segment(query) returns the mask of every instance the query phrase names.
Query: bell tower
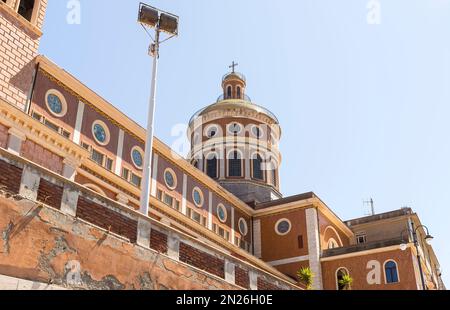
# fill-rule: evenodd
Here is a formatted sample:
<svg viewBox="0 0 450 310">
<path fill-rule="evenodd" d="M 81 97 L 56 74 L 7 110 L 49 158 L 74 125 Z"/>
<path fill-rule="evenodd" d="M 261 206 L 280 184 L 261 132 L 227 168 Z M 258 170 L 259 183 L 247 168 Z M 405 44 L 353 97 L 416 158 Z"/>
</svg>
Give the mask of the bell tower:
<svg viewBox="0 0 450 310">
<path fill-rule="evenodd" d="M 35 65 L 33 60 L 38 55 L 38 51 L 47 4 L 47 0 L 0 0 L 0 99 L 1 99 L 21 109 L 25 109 L 31 87 Z"/>
<path fill-rule="evenodd" d="M 244 75 L 235 71 L 237 64 L 233 62 L 230 67 L 231 71 L 224 76 L 222 80 L 223 93 L 216 102 L 203 109 L 194 115 L 189 123 L 188 136 L 191 143 L 191 151 L 189 159 L 193 165 L 242 200 L 251 206 L 257 203 L 265 202 L 281 198 L 279 174 L 279 169 L 281 162 L 281 154 L 278 147 L 278 143 L 281 137 L 281 128 L 275 115 L 265 108 L 254 103 L 246 94 L 246 79 Z"/>
</svg>

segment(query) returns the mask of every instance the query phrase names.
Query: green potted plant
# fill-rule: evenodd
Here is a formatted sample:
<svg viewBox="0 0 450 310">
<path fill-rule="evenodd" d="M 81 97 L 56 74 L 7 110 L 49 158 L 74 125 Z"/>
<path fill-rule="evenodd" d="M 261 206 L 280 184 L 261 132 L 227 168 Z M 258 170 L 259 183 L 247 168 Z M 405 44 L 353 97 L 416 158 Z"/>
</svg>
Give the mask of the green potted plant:
<svg viewBox="0 0 450 310">
<path fill-rule="evenodd" d="M 352 284 L 353 284 L 353 279 L 350 275 L 346 274 L 342 276 L 338 283 L 343 289 L 344 290 L 348 290 L 350 289 Z"/>
<path fill-rule="evenodd" d="M 297 273 L 297 275 L 301 283 L 302 283 L 305 285 L 307 290 L 312 290 L 313 280 L 314 275 L 309 267 L 302 267 Z"/>
</svg>

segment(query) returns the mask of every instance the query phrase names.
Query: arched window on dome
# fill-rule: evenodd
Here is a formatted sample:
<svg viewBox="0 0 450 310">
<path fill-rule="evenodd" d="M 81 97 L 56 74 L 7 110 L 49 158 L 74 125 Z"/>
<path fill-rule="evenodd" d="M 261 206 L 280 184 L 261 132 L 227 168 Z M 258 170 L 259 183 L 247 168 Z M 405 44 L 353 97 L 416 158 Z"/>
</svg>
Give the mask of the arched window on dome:
<svg viewBox="0 0 450 310">
<path fill-rule="evenodd" d="M 240 99 L 241 99 L 242 95 L 241 97 L 241 88 L 239 85 L 237 88 L 237 98 Z"/>
<path fill-rule="evenodd" d="M 229 153 L 228 163 L 228 167 L 229 173 L 227 174 L 231 177 L 241 177 L 242 175 L 242 159 L 240 153 L 236 151 L 234 151 Z"/>
<path fill-rule="evenodd" d="M 233 87 L 229 86 L 227 88 L 227 98 L 225 99 L 231 99 L 232 97 L 232 88 Z"/>
<path fill-rule="evenodd" d="M 217 167 L 218 169 L 217 161 L 217 157 L 215 154 L 211 154 L 207 157 L 206 164 L 206 172 L 209 177 L 215 179 L 217 178 L 218 174 Z"/>
<path fill-rule="evenodd" d="M 259 180 L 264 180 L 264 176 L 262 168 L 262 164 L 263 162 L 262 158 L 258 153 L 255 158 L 253 160 L 253 178 Z"/>
</svg>

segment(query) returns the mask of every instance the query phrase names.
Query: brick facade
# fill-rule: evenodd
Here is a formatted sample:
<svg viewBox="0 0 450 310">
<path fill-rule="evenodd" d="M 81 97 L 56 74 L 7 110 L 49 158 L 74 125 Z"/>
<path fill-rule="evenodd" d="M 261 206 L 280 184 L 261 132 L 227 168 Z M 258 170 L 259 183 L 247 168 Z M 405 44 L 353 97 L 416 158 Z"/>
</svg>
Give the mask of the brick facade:
<svg viewBox="0 0 450 310">
<path fill-rule="evenodd" d="M 257 284 L 258 290 L 280 290 L 280 288 L 275 285 L 274 284 L 260 278 L 258 278 Z"/>
<path fill-rule="evenodd" d="M 237 266 L 235 268 L 235 278 L 236 284 L 243 288 L 250 289 L 250 285 L 249 272 Z"/>
<path fill-rule="evenodd" d="M 133 243 L 135 243 L 137 238 L 137 221 L 133 220 L 118 213 L 110 210 L 102 206 L 92 202 L 83 197 L 78 198 L 77 213 L 77 217 L 87 221 L 95 225 L 127 238 Z"/>
<path fill-rule="evenodd" d="M 168 239 L 167 235 L 158 231 L 154 229 L 151 230 L 150 241 L 150 248 L 159 252 L 162 253 L 166 254 L 168 252 L 168 248 L 167 243 Z"/>
<path fill-rule="evenodd" d="M 61 204 L 63 192 L 63 188 L 47 181 L 41 178 L 39 186 L 37 199 L 38 201 L 43 203 L 56 209 L 60 209 L 61 208 Z"/>
<path fill-rule="evenodd" d="M 202 270 L 204 270 L 219 277 L 223 278 L 225 277 L 224 266 L 224 260 L 218 258 L 210 254 L 208 254 L 197 249 L 184 243 L 180 243 L 180 261 L 196 267 Z"/>
<path fill-rule="evenodd" d="M 46 168 L 58 174 L 62 174 L 63 168 L 63 159 L 60 157 L 54 154 L 50 151 L 39 145 L 33 142 L 34 141 L 26 140 L 22 145 L 21 155 L 29 160 Z"/>
<path fill-rule="evenodd" d="M 2 2 L 0 5 L 0 98 L 21 109 L 25 108 L 28 93 L 30 89 L 31 85 L 34 67 L 33 60 L 37 55 L 40 39 L 40 35 L 30 29 L 33 27 L 39 31 L 43 25 L 47 3 L 47 0 L 40 0 L 39 12 L 38 13 L 34 27 L 26 19 L 15 17 L 15 12 Z M 29 28 L 25 24 L 29 23 Z"/>
<path fill-rule="evenodd" d="M 22 169 L 11 165 L 7 163 L 2 160 L 0 160 L 0 189 L 5 189 L 10 192 L 14 194 L 18 194 L 19 192 L 22 174 Z"/>
<path fill-rule="evenodd" d="M 8 137 L 8 129 L 7 127 L 0 124 L 0 146 L 1 148 L 5 148 L 7 147 Z"/>
</svg>

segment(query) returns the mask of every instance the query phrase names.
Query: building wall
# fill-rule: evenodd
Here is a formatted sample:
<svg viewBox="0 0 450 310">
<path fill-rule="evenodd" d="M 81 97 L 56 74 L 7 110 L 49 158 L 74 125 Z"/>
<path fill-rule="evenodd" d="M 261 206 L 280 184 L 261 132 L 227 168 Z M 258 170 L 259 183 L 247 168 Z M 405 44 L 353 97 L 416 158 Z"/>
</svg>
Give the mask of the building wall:
<svg viewBox="0 0 450 310">
<path fill-rule="evenodd" d="M 0 98 L 21 109 L 25 109 L 28 93 L 31 87 L 34 65 L 32 61 L 37 55 L 41 33 L 40 33 L 43 23 L 47 4 L 47 0 L 36 0 L 37 9 L 34 20 L 30 22 L 15 13 L 16 2 L 12 0 L 8 0 L 7 4 L 0 0 Z"/>
<path fill-rule="evenodd" d="M 7 147 L 8 137 L 8 128 L 5 126 L 1 124 L 0 125 L 0 146 L 1 148 L 5 148 Z"/>
<path fill-rule="evenodd" d="M 95 185 L 111 199 L 118 199 L 118 194 L 122 192 L 130 201 L 126 204 L 137 209 L 138 194 L 130 195 L 114 182 L 108 186 L 104 186 L 105 181 L 112 178 L 112 174 L 122 175 L 122 169 L 125 168 L 137 176 L 142 177 L 142 169 L 134 165 L 131 155 L 132 150 L 135 146 L 144 151 L 144 142 L 131 132 L 119 124 L 120 120 L 115 120 L 110 116 L 106 115 L 96 107 L 95 103 L 89 102 L 80 96 L 76 90 L 71 89 L 63 83 L 44 70 L 40 70 L 37 77 L 30 114 L 37 112 L 48 120 L 70 132 L 69 140 L 74 140 L 78 120 L 78 124 L 80 131 L 79 140 L 74 142 L 81 145 L 86 144 L 91 145 L 93 149 L 113 160 L 113 166 L 110 172 L 103 167 L 94 168 L 96 174 L 92 174 L 90 170 L 83 170 L 83 174 L 78 173 L 74 180 L 83 185 Z M 242 238 L 247 244 L 247 250 L 251 249 L 251 224 L 250 216 L 236 208 L 234 204 L 220 196 L 212 188 L 218 185 L 213 181 L 209 184 L 200 181 L 188 174 L 176 164 L 176 159 L 164 156 L 158 152 L 154 152 L 153 160 L 157 159 L 157 166 L 152 161 L 152 170 L 156 189 L 152 190 L 152 196 L 159 197 L 158 191 L 164 194 L 160 197 L 164 202 L 164 195 L 168 195 L 178 202 L 179 212 L 188 215 L 186 211 L 190 209 L 195 212 L 200 213 L 204 220 L 202 225 L 213 230 L 213 223 L 225 229 L 229 235 L 229 242 L 235 243 L 235 237 Z M 56 116 L 50 112 L 46 102 L 46 96 L 51 90 L 56 90 L 61 98 L 67 105 L 67 113 L 61 117 Z M 106 145 L 101 145 L 97 143 L 92 134 L 93 123 L 98 120 L 102 121 L 106 126 L 110 134 L 110 142 Z M 175 173 L 176 185 L 175 189 L 170 189 L 166 184 L 164 176 L 165 169 L 170 169 Z M 194 188 L 200 189 L 204 201 L 200 208 L 194 204 L 192 195 Z M 217 218 L 217 208 L 218 204 L 223 204 L 227 210 L 227 219 L 224 224 Z M 248 232 L 246 236 L 242 236 L 237 225 L 241 217 L 247 222 Z M 102 175 L 102 182 L 98 179 L 98 174 Z M 80 113 L 80 104 L 84 107 Z M 137 186 L 130 184 L 138 190 Z M 122 133 L 123 139 L 119 138 Z"/>
<path fill-rule="evenodd" d="M 63 159 L 42 146 L 30 140 L 23 141 L 21 152 L 21 156 L 54 172 L 62 175 L 63 165 Z"/>
<path fill-rule="evenodd" d="M 354 281 L 351 289 L 356 290 L 417 290 L 417 284 L 413 260 L 414 259 L 410 247 L 405 252 L 398 249 L 382 252 L 370 254 L 361 254 L 346 258 L 339 258 L 329 261 L 322 261 L 322 272 L 324 289 L 329 290 L 337 290 L 336 272 L 339 268 L 346 268 Z M 398 269 L 399 283 L 386 284 L 384 270 L 384 263 L 389 260 L 393 260 L 397 263 Z M 374 263 L 380 267 L 376 271 L 373 266 Z M 374 282 L 373 284 L 368 282 Z"/>
<path fill-rule="evenodd" d="M 261 222 L 261 236 L 262 258 L 264 261 L 269 262 L 308 255 L 308 240 L 306 222 L 306 215 L 304 209 L 302 209 L 265 216 L 260 218 Z M 275 226 L 278 221 L 285 218 L 288 219 L 291 223 L 292 228 L 288 234 L 283 236 L 278 235 L 275 231 Z M 303 238 L 303 245 L 301 248 L 299 242 L 299 237 Z"/>
<path fill-rule="evenodd" d="M 406 230 L 408 227 L 408 221 L 406 217 L 399 217 L 395 218 L 379 221 L 372 222 L 364 224 L 350 226 L 355 235 L 361 234 L 365 234 L 367 242 L 373 242 L 390 239 L 397 239 L 401 237 L 402 231 L 405 241 L 408 237 L 408 234 Z"/>
<path fill-rule="evenodd" d="M 339 244 L 339 247 L 343 247 L 348 246 L 351 242 L 350 238 L 342 232 L 342 230 L 333 223 L 322 213 L 318 211 L 319 225 L 321 244 L 321 249 L 327 249 L 329 240 L 332 238 Z"/>
</svg>

